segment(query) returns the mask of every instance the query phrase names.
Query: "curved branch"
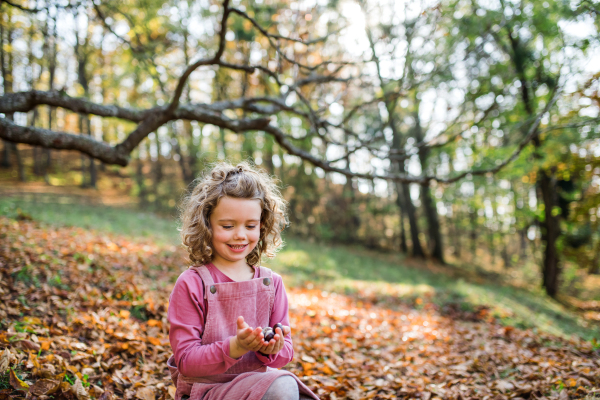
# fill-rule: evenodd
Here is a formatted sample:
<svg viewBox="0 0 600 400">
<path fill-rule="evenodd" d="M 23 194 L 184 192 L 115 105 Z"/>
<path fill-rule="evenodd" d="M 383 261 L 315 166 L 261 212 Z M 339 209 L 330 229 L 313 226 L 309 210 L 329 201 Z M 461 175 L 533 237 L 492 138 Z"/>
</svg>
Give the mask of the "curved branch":
<svg viewBox="0 0 600 400">
<path fill-rule="evenodd" d="M 109 164 L 114 164 L 122 166 L 126 166 L 130 155 L 126 154 L 111 146 L 105 143 L 97 141 L 86 135 L 78 135 L 60 132 L 56 132 L 40 128 L 24 127 L 16 124 L 5 118 L 0 118 L 0 137 L 5 140 L 17 143 L 23 143 L 40 146 L 47 148 L 70 150 L 76 150 Z"/>
<path fill-rule="evenodd" d="M 117 106 L 109 105 L 100 105 L 85 99 L 70 97 L 66 93 L 57 91 L 30 91 L 26 92 L 8 93 L 0 98 L 0 113 L 26 112 L 30 111 L 39 105 L 46 105 L 64 108 L 77 113 L 97 115 L 104 117 L 113 117 L 128 120 L 134 122 L 141 122 L 149 115 L 155 113 L 160 110 L 164 110 L 164 107 L 157 107 L 145 110 L 141 110 L 129 109 Z"/>
<path fill-rule="evenodd" d="M 179 105 L 181 95 L 188 79 L 192 72 L 202 65 L 210 65 L 219 64 L 225 48 L 226 39 L 225 38 L 227 26 L 227 20 L 231 11 L 229 4 L 230 0 L 224 0 L 223 3 L 224 8 L 219 35 L 219 46 L 217 52 L 212 58 L 206 59 L 202 59 L 187 67 L 184 73 L 180 78 L 171 102 L 167 109 L 167 113 L 173 113 Z"/>
</svg>

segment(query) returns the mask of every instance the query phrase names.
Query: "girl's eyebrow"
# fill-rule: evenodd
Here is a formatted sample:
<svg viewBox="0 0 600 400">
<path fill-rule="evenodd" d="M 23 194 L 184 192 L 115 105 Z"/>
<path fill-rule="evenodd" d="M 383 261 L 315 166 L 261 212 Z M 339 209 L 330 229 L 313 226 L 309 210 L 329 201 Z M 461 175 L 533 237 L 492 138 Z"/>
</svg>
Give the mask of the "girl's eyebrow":
<svg viewBox="0 0 600 400">
<path fill-rule="evenodd" d="M 220 219 L 216 222 L 234 222 L 237 220 L 231 219 Z M 245 222 L 260 222 L 260 220 L 258 219 L 250 219 Z"/>
</svg>

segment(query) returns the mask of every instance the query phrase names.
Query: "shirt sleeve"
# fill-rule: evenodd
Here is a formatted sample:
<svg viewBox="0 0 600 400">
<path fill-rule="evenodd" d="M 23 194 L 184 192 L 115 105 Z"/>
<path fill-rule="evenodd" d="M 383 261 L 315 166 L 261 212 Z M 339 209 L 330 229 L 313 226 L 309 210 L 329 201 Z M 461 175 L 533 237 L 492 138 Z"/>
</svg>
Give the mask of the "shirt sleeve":
<svg viewBox="0 0 600 400">
<path fill-rule="evenodd" d="M 198 274 L 192 270 L 186 270 L 177 280 L 170 297 L 167 316 L 170 323 L 169 339 L 174 354 L 175 364 L 182 375 L 192 377 L 202 377 L 223 373 L 239 360 L 229 357 L 229 338 L 223 341 L 203 345 L 201 339 L 204 327 L 205 306 L 204 299 L 204 289 L 202 281 Z"/>
<path fill-rule="evenodd" d="M 289 326 L 289 317 L 288 313 L 289 309 L 288 300 L 283 281 L 280 275 L 273 273 L 273 278 L 275 290 L 275 295 L 272 312 L 270 318 L 269 325 L 271 327 L 277 323 L 281 323 L 282 325 Z M 292 361 L 294 354 L 291 333 L 288 333 L 284 338 L 284 347 L 276 354 L 264 355 L 258 352 L 255 352 L 259 360 L 267 366 L 274 368 L 282 368 L 290 362 Z"/>
</svg>

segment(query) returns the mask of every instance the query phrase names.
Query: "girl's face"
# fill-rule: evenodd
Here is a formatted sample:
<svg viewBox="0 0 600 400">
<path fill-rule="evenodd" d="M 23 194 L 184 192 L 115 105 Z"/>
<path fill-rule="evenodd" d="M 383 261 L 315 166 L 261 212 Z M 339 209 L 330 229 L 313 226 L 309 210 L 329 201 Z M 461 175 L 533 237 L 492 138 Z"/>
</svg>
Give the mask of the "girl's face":
<svg viewBox="0 0 600 400">
<path fill-rule="evenodd" d="M 256 199 L 243 199 L 227 197 L 223 197 L 219 201 L 209 218 L 213 234 L 212 241 L 212 247 L 214 251 L 213 261 L 224 266 L 229 265 L 229 266 L 246 265 L 246 256 L 251 253 L 256 246 L 260 236 L 260 220 L 262 210 L 260 200 Z"/>
</svg>

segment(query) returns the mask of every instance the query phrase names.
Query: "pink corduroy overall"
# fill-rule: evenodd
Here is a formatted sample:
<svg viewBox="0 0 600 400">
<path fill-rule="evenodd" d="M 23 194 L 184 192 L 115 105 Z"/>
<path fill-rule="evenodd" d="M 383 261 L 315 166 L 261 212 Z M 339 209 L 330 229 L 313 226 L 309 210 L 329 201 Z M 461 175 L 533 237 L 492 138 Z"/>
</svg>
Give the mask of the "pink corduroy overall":
<svg viewBox="0 0 600 400">
<path fill-rule="evenodd" d="M 204 285 L 204 295 L 208 305 L 202 337 L 203 345 L 225 340 L 237 334 L 237 317 L 241 315 L 250 327 L 268 326 L 275 295 L 271 269 L 260 267 L 259 278 L 237 282 L 215 283 L 206 266 L 190 268 L 199 273 Z M 319 400 L 292 372 L 267 367 L 257 358 L 254 352 L 249 352 L 223 374 L 200 377 L 187 377 L 180 374 L 174 362 L 174 356 L 170 357 L 167 363 L 174 383 L 177 389 L 175 400 L 179 400 L 188 395 L 190 400 L 260 400 L 273 382 L 278 377 L 289 375 L 296 379 L 300 393 Z"/>
</svg>

